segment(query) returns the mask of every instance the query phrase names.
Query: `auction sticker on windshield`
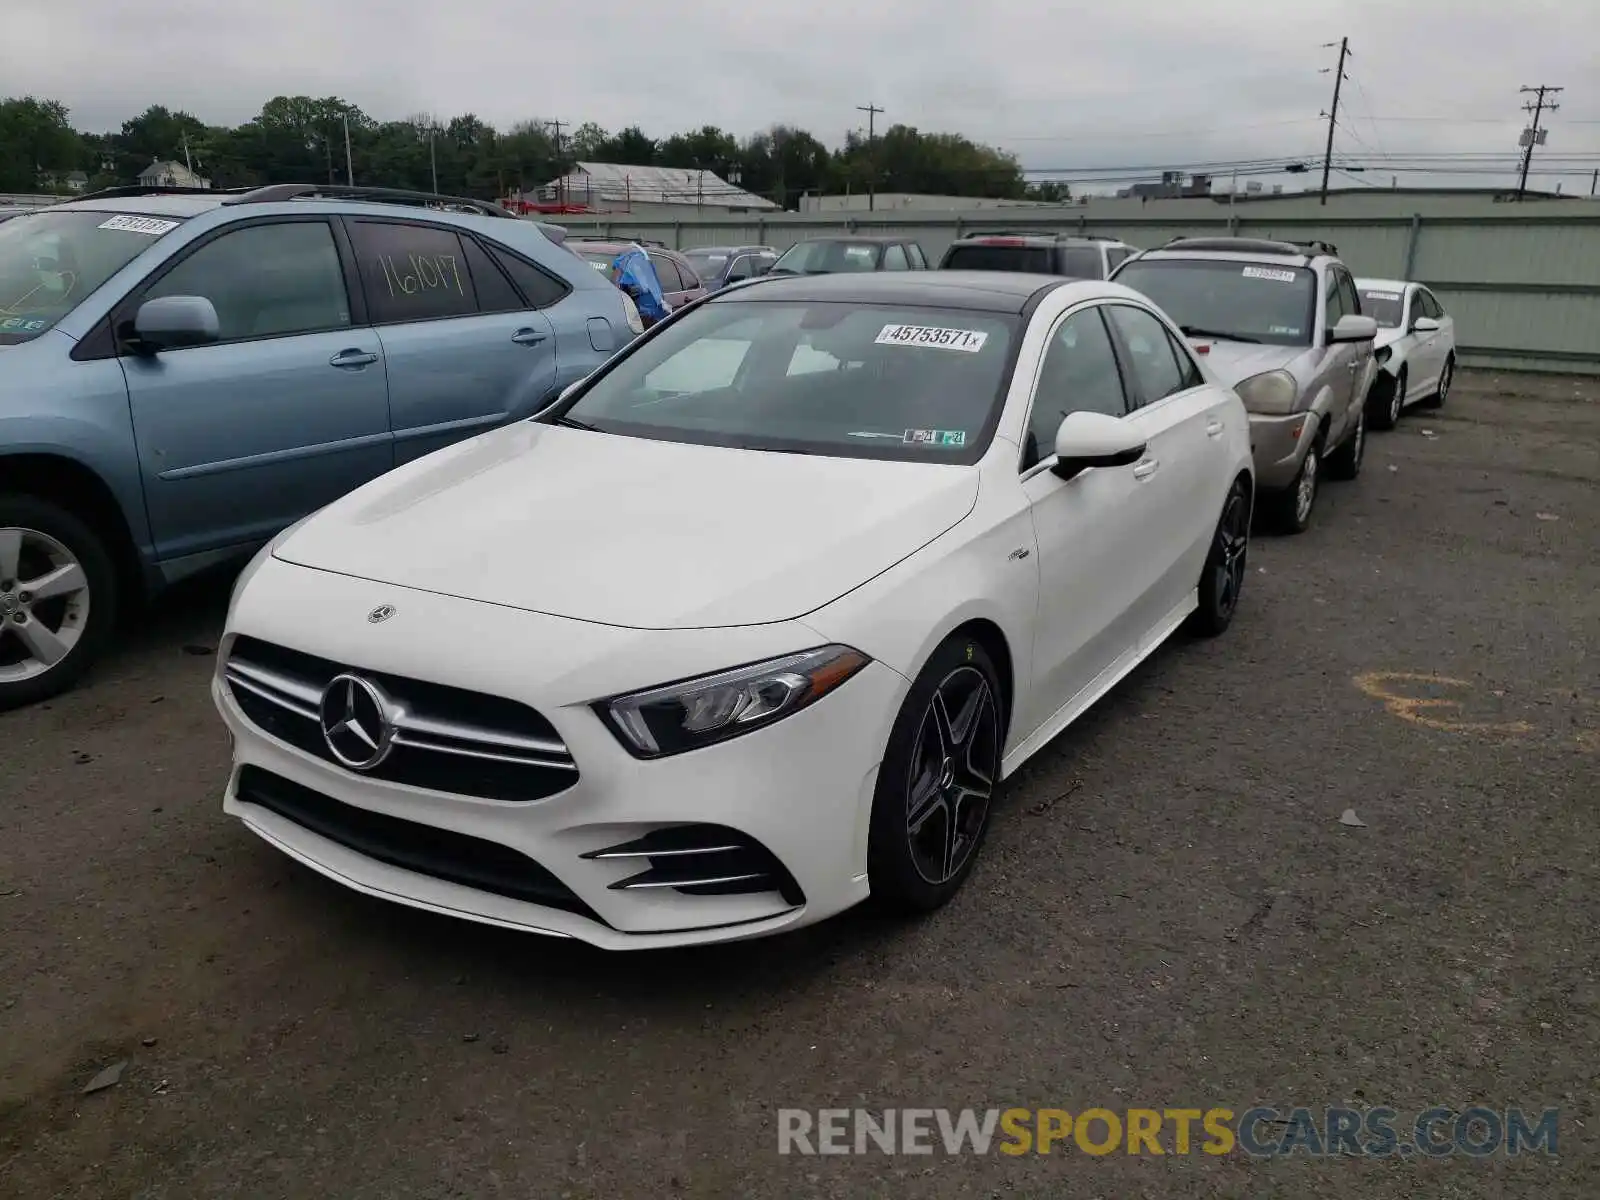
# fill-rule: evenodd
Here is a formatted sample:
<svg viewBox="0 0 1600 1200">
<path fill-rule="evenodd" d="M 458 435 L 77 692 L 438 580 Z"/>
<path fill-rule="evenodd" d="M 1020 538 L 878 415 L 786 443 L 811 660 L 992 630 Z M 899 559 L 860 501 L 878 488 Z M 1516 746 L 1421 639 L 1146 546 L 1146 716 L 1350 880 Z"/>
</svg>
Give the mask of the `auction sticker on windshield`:
<svg viewBox="0 0 1600 1200">
<path fill-rule="evenodd" d="M 923 346 L 974 353 L 981 351 L 987 339 L 987 332 L 964 329 L 891 324 L 883 327 L 873 341 L 877 344 Z"/>
<path fill-rule="evenodd" d="M 1381 301 L 1399 301 L 1403 298 L 1399 293 L 1370 291 L 1362 293 L 1363 298 Z"/>
<path fill-rule="evenodd" d="M 105 230 L 117 230 L 140 233 L 158 237 L 170 231 L 178 226 L 178 221 L 126 215 L 117 215 L 101 223 L 97 228 Z"/>
<path fill-rule="evenodd" d="M 907 429 L 904 434 L 903 443 L 910 445 L 914 444 L 958 448 L 965 447 L 965 431 L 955 430 Z"/>
<path fill-rule="evenodd" d="M 1294 283 L 1297 277 L 1294 271 L 1260 267 L 1244 267 L 1242 273 L 1245 278 L 1264 279 L 1288 283 Z"/>
</svg>

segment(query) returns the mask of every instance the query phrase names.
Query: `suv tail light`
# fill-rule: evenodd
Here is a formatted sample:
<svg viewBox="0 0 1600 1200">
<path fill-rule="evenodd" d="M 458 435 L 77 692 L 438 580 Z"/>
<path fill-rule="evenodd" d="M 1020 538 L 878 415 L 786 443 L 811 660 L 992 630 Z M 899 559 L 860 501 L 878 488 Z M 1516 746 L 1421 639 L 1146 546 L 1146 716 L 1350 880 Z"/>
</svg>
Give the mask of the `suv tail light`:
<svg viewBox="0 0 1600 1200">
<path fill-rule="evenodd" d="M 978 244 L 1002 246 L 1022 246 L 1026 244 L 1024 239 L 1020 238 L 992 237 L 977 239 Z"/>
</svg>

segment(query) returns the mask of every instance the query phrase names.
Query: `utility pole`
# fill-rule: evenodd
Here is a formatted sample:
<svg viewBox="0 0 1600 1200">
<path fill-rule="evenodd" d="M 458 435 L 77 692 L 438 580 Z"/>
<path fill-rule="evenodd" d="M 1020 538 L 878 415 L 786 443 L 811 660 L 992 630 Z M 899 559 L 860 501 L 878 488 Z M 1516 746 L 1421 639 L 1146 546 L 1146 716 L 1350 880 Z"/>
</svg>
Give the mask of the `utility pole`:
<svg viewBox="0 0 1600 1200">
<path fill-rule="evenodd" d="M 1533 114 L 1531 126 L 1524 130 L 1520 139 L 1524 147 L 1523 161 L 1521 166 L 1517 196 L 1518 201 L 1523 201 L 1534 147 L 1543 143 L 1548 132 L 1540 129 L 1540 122 L 1544 113 L 1557 111 L 1560 105 L 1547 101 L 1546 96 L 1561 93 L 1564 88 L 1542 85 L 1535 87 L 1523 86 L 1519 92 L 1537 94 L 1534 103 L 1524 103 L 1523 109 Z"/>
<path fill-rule="evenodd" d="M 1331 110 L 1328 114 L 1328 128 L 1320 194 L 1320 204 L 1326 206 L 1333 144 L 1342 83 L 1345 77 L 1344 68 L 1346 60 L 1350 55 L 1347 36 L 1338 43 L 1340 51 L 1337 67 L 1334 69 L 1335 81 Z M 1330 48 L 1334 43 L 1327 43 L 1323 48 Z"/>
<path fill-rule="evenodd" d="M 436 196 L 439 192 L 436 161 L 435 142 L 436 125 L 430 117 L 429 134 L 430 166 L 432 181 L 432 191 Z"/>
<path fill-rule="evenodd" d="M 557 203 L 560 207 L 565 205 L 565 184 L 566 174 L 562 152 L 562 129 L 568 123 L 558 120 L 548 122 L 554 130 L 554 147 L 556 155 L 556 166 L 558 171 L 557 186 Z"/>
<path fill-rule="evenodd" d="M 351 148 L 351 137 L 349 127 L 348 112 L 342 114 L 343 127 L 347 162 L 347 186 L 354 187 L 353 170 L 353 158 Z"/>
<path fill-rule="evenodd" d="M 869 166 L 869 210 L 875 210 L 875 187 L 876 165 L 875 140 L 875 117 L 885 111 L 881 108 L 877 107 L 873 104 L 865 106 L 856 106 L 858 111 L 867 112 L 869 119 L 868 154 Z"/>
<path fill-rule="evenodd" d="M 1594 197 L 1597 193 L 1597 188 L 1600 188 L 1600 169 L 1596 169 L 1593 173 L 1592 178 L 1590 195 Z"/>
</svg>

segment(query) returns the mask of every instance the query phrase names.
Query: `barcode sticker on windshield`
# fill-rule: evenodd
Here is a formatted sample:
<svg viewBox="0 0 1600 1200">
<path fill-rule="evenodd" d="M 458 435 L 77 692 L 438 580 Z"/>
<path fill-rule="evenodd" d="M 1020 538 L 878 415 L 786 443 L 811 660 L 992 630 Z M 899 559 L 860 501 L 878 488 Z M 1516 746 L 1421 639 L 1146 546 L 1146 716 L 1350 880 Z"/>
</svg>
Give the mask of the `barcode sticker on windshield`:
<svg viewBox="0 0 1600 1200">
<path fill-rule="evenodd" d="M 904 345 L 938 348 L 973 353 L 981 351 L 987 339 L 987 332 L 961 329 L 892 324 L 884 326 L 874 340 L 875 344 Z"/>
<path fill-rule="evenodd" d="M 180 222 L 154 218 L 124 215 L 117 215 L 98 225 L 99 229 L 134 232 L 158 237 L 177 227 Z"/>
<path fill-rule="evenodd" d="M 1364 292 L 1362 298 L 1374 300 L 1399 302 L 1403 297 L 1398 293 L 1385 292 Z"/>
<path fill-rule="evenodd" d="M 1296 282 L 1296 275 L 1294 271 L 1259 267 L 1244 267 L 1242 273 L 1245 278 L 1267 279 L 1280 282 L 1291 283 Z"/>
</svg>

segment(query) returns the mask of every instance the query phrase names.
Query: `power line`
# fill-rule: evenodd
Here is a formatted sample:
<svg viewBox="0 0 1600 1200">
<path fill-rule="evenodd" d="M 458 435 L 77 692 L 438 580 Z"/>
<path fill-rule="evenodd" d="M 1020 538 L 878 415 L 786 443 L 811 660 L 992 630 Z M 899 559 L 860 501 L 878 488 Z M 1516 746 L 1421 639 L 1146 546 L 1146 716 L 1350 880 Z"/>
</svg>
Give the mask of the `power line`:
<svg viewBox="0 0 1600 1200">
<path fill-rule="evenodd" d="M 1340 52 L 1337 64 L 1334 69 L 1335 84 L 1331 108 L 1327 115 L 1328 123 L 1327 137 L 1323 168 L 1321 192 L 1321 204 L 1326 205 L 1329 175 L 1333 150 L 1334 135 L 1337 118 L 1342 83 L 1345 77 L 1344 68 L 1346 60 L 1350 55 L 1347 36 L 1338 43 Z M 1323 48 L 1329 48 L 1334 44 L 1329 42 Z"/>
<path fill-rule="evenodd" d="M 1542 143 L 1546 134 L 1540 127 L 1541 117 L 1546 110 L 1554 113 L 1560 106 L 1552 102 L 1547 103 L 1546 96 L 1560 93 L 1565 89 L 1546 85 L 1534 87 L 1522 86 L 1520 93 L 1537 93 L 1535 103 L 1523 105 L 1524 110 L 1533 113 L 1532 123 L 1523 133 L 1525 146 L 1516 198 L 1521 200 L 1525 192 L 1527 179 L 1535 146 Z"/>
</svg>

